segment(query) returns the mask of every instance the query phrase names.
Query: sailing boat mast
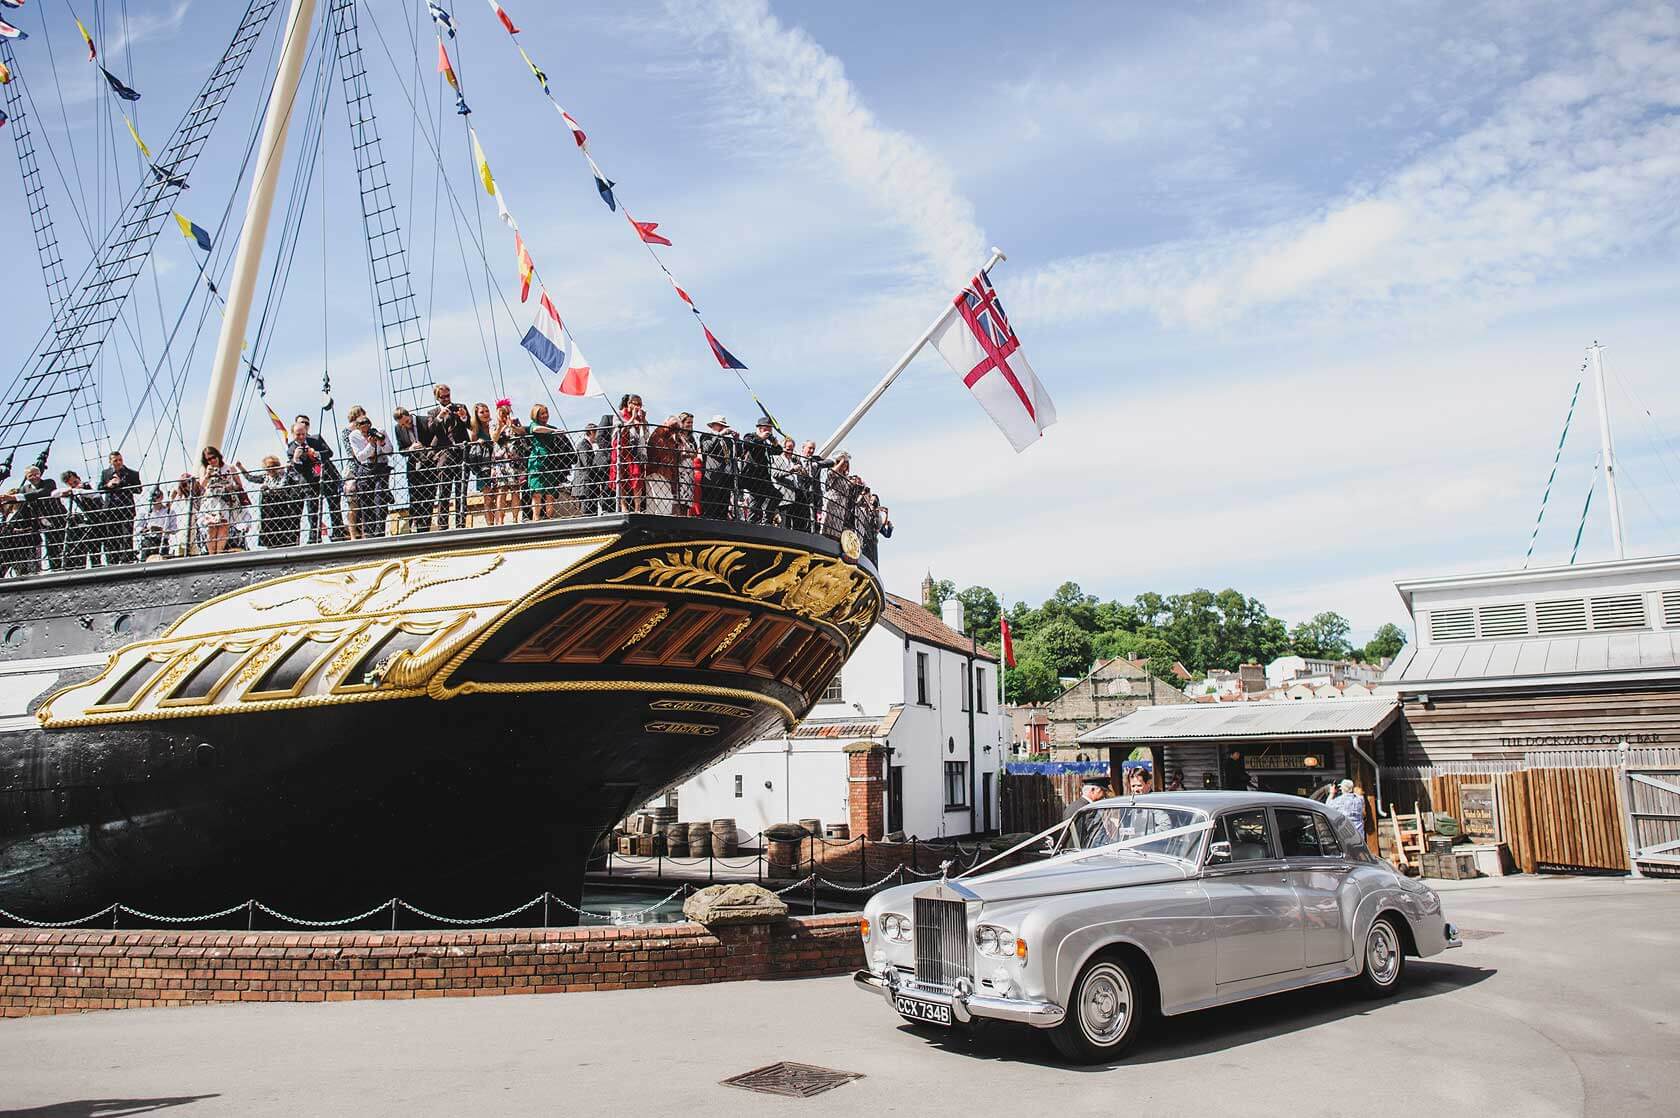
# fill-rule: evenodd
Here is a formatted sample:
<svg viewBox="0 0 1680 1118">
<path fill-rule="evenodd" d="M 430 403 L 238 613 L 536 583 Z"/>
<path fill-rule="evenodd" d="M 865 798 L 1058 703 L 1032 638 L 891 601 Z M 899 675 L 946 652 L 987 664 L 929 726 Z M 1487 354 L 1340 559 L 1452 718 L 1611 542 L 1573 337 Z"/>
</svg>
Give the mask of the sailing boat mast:
<svg viewBox="0 0 1680 1118">
<path fill-rule="evenodd" d="M 291 112 L 307 51 L 316 0 L 291 0 L 276 77 L 266 108 L 264 126 L 256 157 L 256 168 L 233 266 L 197 448 L 222 445 L 235 386 L 252 298 L 260 270 L 273 199 L 279 179 Z"/>
<path fill-rule="evenodd" d="M 1626 558 L 1621 506 L 1617 485 L 1617 467 L 1614 453 L 1601 352 L 1602 348 L 1595 339 L 1589 351 L 1594 373 L 1601 442 L 1601 451 L 1606 480 L 1612 538 L 1617 559 Z"/>
</svg>

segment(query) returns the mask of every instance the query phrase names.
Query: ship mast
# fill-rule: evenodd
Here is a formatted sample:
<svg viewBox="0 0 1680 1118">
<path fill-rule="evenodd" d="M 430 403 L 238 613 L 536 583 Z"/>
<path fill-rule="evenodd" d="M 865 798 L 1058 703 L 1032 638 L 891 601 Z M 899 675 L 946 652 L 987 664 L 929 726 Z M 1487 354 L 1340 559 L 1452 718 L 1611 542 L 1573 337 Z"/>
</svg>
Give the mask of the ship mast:
<svg viewBox="0 0 1680 1118">
<path fill-rule="evenodd" d="M 1594 374 L 1601 441 L 1601 453 L 1605 472 L 1611 529 L 1616 559 L 1626 558 L 1621 506 L 1617 485 L 1617 467 L 1614 453 L 1601 352 L 1602 348 L 1596 340 L 1589 349 Z"/>
<path fill-rule="evenodd" d="M 279 179 L 291 112 L 308 48 L 315 0 L 291 0 L 275 81 L 266 108 L 263 130 L 256 156 L 256 167 L 226 297 L 226 302 L 197 448 L 223 444 L 251 303 L 260 269 L 275 190 Z"/>
</svg>

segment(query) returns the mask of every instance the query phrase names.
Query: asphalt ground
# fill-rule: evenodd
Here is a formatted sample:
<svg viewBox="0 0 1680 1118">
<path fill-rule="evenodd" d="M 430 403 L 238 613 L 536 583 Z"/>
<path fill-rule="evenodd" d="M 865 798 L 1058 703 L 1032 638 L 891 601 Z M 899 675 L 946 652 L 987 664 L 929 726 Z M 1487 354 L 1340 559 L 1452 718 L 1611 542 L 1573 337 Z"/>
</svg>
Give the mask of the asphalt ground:
<svg viewBox="0 0 1680 1118">
<path fill-rule="evenodd" d="M 844 978 L 506 998 L 154 1009 L 0 1022 L 0 1114 L 112 1117 L 166 1111 L 187 1118 L 215 1115 L 828 1115 L 1314 1115 L 1673 1115 L 1680 1112 L 1680 883 L 1602 878 L 1513 878 L 1442 884 L 1448 916 L 1468 932 L 1465 947 L 1428 961 L 1409 961 L 1407 987 L 1394 999 L 1371 1003 L 1336 985 L 1165 1020 L 1123 1063 L 1090 1069 L 1059 1065 L 1045 1038 L 1027 1029 L 995 1026 L 974 1035 L 915 1031 Z M 718 1081 L 784 1059 L 863 1075 L 813 1098 L 751 1094 Z"/>
</svg>

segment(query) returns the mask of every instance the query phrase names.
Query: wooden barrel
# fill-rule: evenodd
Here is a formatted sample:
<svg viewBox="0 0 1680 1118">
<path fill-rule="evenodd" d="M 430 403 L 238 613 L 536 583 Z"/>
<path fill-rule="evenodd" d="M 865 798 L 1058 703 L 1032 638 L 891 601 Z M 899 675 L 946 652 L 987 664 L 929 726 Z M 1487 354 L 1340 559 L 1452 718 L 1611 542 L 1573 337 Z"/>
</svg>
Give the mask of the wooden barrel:
<svg viewBox="0 0 1680 1118">
<path fill-rule="evenodd" d="M 826 838 L 832 840 L 850 840 L 849 824 L 839 823 L 832 823 L 827 825 L 825 833 Z"/>
<path fill-rule="evenodd" d="M 713 835 L 710 823 L 692 823 L 687 825 L 688 841 L 689 852 L 691 857 L 705 857 L 711 855 L 713 851 Z"/>
<path fill-rule="evenodd" d="M 824 834 L 821 820 L 814 818 L 805 818 L 798 821 L 800 826 L 804 828 L 811 836 L 820 837 Z"/>
<path fill-rule="evenodd" d="M 665 825 L 665 838 L 667 854 L 672 857 L 689 857 L 689 834 L 687 826 L 681 823 L 672 822 Z"/>
<path fill-rule="evenodd" d="M 735 857 L 738 847 L 737 828 L 735 818 L 718 818 L 711 821 L 713 855 L 720 857 Z"/>
</svg>

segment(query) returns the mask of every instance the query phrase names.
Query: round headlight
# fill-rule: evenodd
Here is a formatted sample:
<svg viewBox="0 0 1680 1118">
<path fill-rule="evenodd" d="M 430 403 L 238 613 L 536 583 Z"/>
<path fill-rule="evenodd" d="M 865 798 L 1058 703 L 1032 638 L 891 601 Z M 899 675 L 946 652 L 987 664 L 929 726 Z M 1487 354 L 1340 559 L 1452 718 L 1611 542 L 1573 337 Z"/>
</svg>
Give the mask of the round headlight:
<svg viewBox="0 0 1680 1118">
<path fill-rule="evenodd" d="M 981 952 L 989 955 L 997 953 L 998 945 L 998 939 L 997 930 L 990 926 L 983 925 L 977 930 L 976 943 Z"/>
<path fill-rule="evenodd" d="M 885 913 L 880 918 L 880 926 L 883 936 L 890 941 L 903 943 L 909 941 L 911 937 L 911 927 L 907 918 L 900 914 L 894 913 Z"/>
</svg>

